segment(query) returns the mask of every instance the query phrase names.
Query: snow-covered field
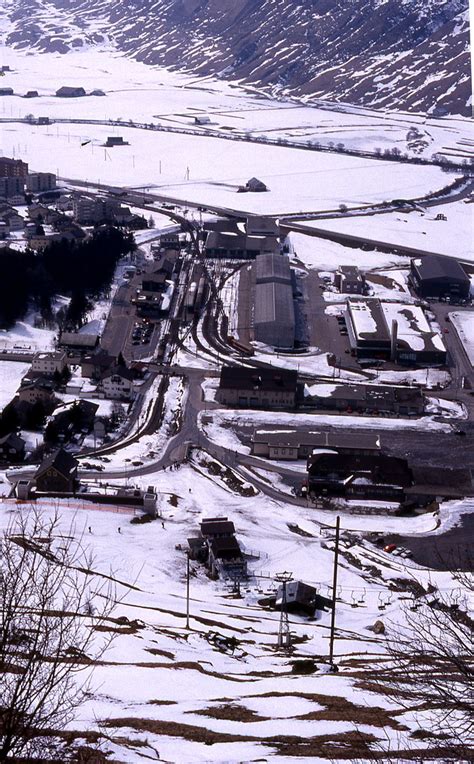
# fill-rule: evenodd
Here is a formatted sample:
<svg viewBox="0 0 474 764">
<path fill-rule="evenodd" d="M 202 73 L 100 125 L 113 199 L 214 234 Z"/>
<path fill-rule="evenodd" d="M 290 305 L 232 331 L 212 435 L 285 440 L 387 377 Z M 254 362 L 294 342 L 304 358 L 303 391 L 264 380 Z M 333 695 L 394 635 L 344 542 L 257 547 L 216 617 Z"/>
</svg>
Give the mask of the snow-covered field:
<svg viewBox="0 0 474 764">
<path fill-rule="evenodd" d="M 10 361 L 0 361 L 0 412 L 14 397 L 23 377 L 30 367 L 29 363 Z"/>
<path fill-rule="evenodd" d="M 366 734 L 397 746 L 425 744 L 409 740 L 409 730 L 421 722 L 409 713 L 391 717 L 396 708 L 388 696 L 363 687 L 373 674 L 373 661 L 383 653 L 383 640 L 368 629 L 377 619 L 388 623 L 401 620 L 403 599 L 413 602 L 408 590 L 396 592 L 388 586 L 392 578 L 428 583 L 446 592 L 456 586 L 449 574 L 429 571 L 343 535 L 338 596 L 335 658 L 340 670 L 336 676 L 326 673 L 330 612 L 320 613 L 315 620 L 291 614 L 291 633 L 299 639 L 290 657 L 276 649 L 279 613 L 260 606 L 259 599 L 275 591 L 275 573 L 290 570 L 295 578 L 315 586 L 324 597 L 330 594 L 333 556 L 331 537 L 332 515 L 309 508 L 294 508 L 258 495 L 247 499 L 229 490 L 207 471 L 204 455 L 196 453 L 192 463 L 173 473 L 146 476 L 146 481 L 159 485 L 162 519 L 147 525 L 129 525 L 125 514 L 91 509 L 78 501 L 78 510 L 59 504 L 63 534 L 73 520 L 75 536 L 90 528 L 85 539 L 94 557 L 91 587 L 95 574 L 114 574 L 119 602 L 113 615 L 127 617 L 133 624 L 120 626 L 118 635 L 93 673 L 93 693 L 70 726 L 77 731 L 101 729 L 111 736 L 103 745 L 121 761 L 139 763 L 159 759 L 177 763 L 208 762 L 235 764 L 264 758 L 286 764 L 290 739 L 308 747 L 304 762 L 327 761 L 329 749 L 336 759 L 341 745 Z M 189 632 L 185 627 L 185 540 L 197 533 L 201 517 L 225 514 L 235 523 L 238 541 L 255 554 L 249 568 L 258 575 L 242 588 L 242 598 L 232 597 L 230 584 L 208 580 L 202 566 L 192 562 Z M 342 528 L 423 532 L 436 528 L 432 513 L 418 518 L 343 518 Z M 210 631 L 239 640 L 235 654 L 222 652 L 206 638 Z M 302 659 L 315 659 L 318 670 L 308 676 L 293 672 L 292 663 Z M 4 528 L 15 506 L 5 501 L 0 507 L 0 526 Z M 463 508 L 458 503 L 447 514 L 450 524 Z"/>
<path fill-rule="evenodd" d="M 421 196 L 446 184 L 446 177 L 438 167 L 411 165 L 271 146 L 222 140 L 214 137 L 161 133 L 131 128 L 128 120 L 180 125 L 174 119 L 174 112 L 189 114 L 190 127 L 198 113 L 220 110 L 228 112 L 245 110 L 247 116 L 256 110 L 263 125 L 267 116 L 274 120 L 275 107 L 273 102 L 237 90 L 227 83 L 213 83 L 204 90 L 191 78 L 145 67 L 109 53 L 92 52 L 72 53 L 65 58 L 44 54 L 32 58 L 18 52 L 5 51 L 4 57 L 16 71 L 7 74 L 4 85 L 11 85 L 18 94 L 30 89 L 38 89 L 41 98 L 25 101 L 16 96 L 0 100 L 3 117 L 23 117 L 32 111 L 37 117 L 123 120 L 123 127 L 70 124 L 56 124 L 40 127 L 19 123 L 3 124 L 2 149 L 6 155 L 21 155 L 33 169 L 57 172 L 61 177 L 82 179 L 92 183 L 124 184 L 152 188 L 173 199 L 243 211 L 273 214 L 336 209 L 341 203 L 358 206 L 393 198 Z M 51 95 L 64 84 L 103 89 L 108 95 L 61 99 Z M 267 194 L 236 194 L 237 187 L 253 176 L 259 177 L 271 188 Z M 299 112 L 308 111 L 308 119 L 337 120 L 335 113 L 300 106 Z M 107 150 L 102 147 L 108 135 L 121 135 L 130 145 Z M 281 104 L 281 112 L 294 112 L 291 104 Z M 455 130 L 464 122 L 457 119 Z"/>
<path fill-rule="evenodd" d="M 364 237 L 370 240 L 383 242 L 389 246 L 404 246 L 454 257 L 470 262 L 474 262 L 474 209 L 472 203 L 461 200 L 430 207 L 423 211 L 417 210 L 410 212 L 393 212 L 368 216 L 350 216 L 333 220 L 322 220 L 304 223 L 304 227 Z M 446 219 L 437 219 L 437 215 L 444 215 Z"/>
<path fill-rule="evenodd" d="M 98 119 L 118 119 L 160 123 L 166 126 L 195 127 L 194 117 L 208 114 L 212 124 L 196 128 L 205 133 L 210 129 L 232 134 L 268 135 L 271 139 L 318 143 L 324 146 L 341 143 L 348 147 L 370 151 L 396 148 L 411 154 L 407 132 L 415 126 L 427 144 L 424 155 L 428 157 L 439 150 L 454 148 L 462 155 L 470 149 L 464 140 L 470 136 L 470 119 L 460 117 L 426 118 L 422 115 L 382 112 L 359 107 L 307 106 L 292 102 L 276 101 L 229 82 L 206 77 L 202 79 L 145 65 L 128 59 L 111 48 L 84 48 L 65 55 L 36 53 L 32 56 L 10 48 L 3 48 L 1 59 L 14 70 L 5 77 L 5 85 L 10 85 L 19 94 L 33 89 L 38 90 L 42 101 L 24 102 L 15 97 L 2 107 L 2 116 L 22 116 L 39 108 L 53 117 L 88 117 Z M 99 88 L 106 93 L 106 97 L 92 97 L 67 103 L 51 96 L 62 85 L 82 86 L 88 91 Z"/>
</svg>

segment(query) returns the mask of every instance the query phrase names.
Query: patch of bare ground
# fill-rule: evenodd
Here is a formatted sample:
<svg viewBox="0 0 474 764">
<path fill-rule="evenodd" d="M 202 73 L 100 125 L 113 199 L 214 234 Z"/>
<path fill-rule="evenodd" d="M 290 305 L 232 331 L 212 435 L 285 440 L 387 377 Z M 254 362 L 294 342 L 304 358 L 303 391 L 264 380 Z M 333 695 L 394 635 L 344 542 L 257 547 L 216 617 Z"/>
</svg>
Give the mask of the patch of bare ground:
<svg viewBox="0 0 474 764">
<path fill-rule="evenodd" d="M 221 705 L 195 711 L 186 712 L 191 714 L 201 715 L 212 718 L 222 720 L 238 722 L 251 723 L 261 721 L 268 721 L 271 717 L 262 716 L 248 708 L 237 704 L 229 703 L 230 704 Z"/>
<path fill-rule="evenodd" d="M 200 467 L 207 470 L 211 476 L 220 478 L 227 486 L 232 491 L 244 497 L 250 497 L 255 496 L 258 492 L 254 487 L 244 483 L 229 467 L 224 467 L 217 462 L 213 461 L 202 460 L 198 463 Z"/>
<path fill-rule="evenodd" d="M 159 706 L 164 706 L 175 705 L 177 701 L 169 700 L 165 700 L 153 699 L 147 702 L 149 703 L 147 704 Z"/>
<path fill-rule="evenodd" d="M 171 659 L 169 660 L 174 660 L 175 656 L 171 651 L 155 648 L 145 648 L 145 651 L 151 653 L 149 654 L 165 657 Z"/>
<path fill-rule="evenodd" d="M 269 692 L 264 694 L 252 695 L 252 698 L 277 698 L 296 697 L 305 699 L 325 707 L 305 714 L 295 716 L 294 719 L 321 721 L 350 721 L 358 725 L 366 724 L 371 726 L 388 727 L 400 730 L 409 729 L 393 718 L 398 712 L 391 713 L 385 709 L 374 706 L 360 706 L 340 696 L 330 696 L 313 693 L 281 692 Z M 226 699 L 216 699 L 216 702 L 224 702 Z"/>
<path fill-rule="evenodd" d="M 354 729 L 344 733 L 308 737 L 286 736 L 257 737 L 218 732 L 198 726 L 169 721 L 152 720 L 133 717 L 122 717 L 105 720 L 103 726 L 115 728 L 125 727 L 140 732 L 172 737 L 207 745 L 221 744 L 237 742 L 253 742 L 274 748 L 278 754 L 290 757 L 313 757 L 330 761 L 349 761 L 355 758 L 366 758 L 371 761 L 398 762 L 402 760 L 417 762 L 421 760 L 459 761 L 463 760 L 460 751 L 452 747 L 444 746 L 435 746 L 427 748 L 392 751 L 388 754 L 382 750 L 377 750 L 374 746 L 378 741 L 374 735 Z"/>
</svg>

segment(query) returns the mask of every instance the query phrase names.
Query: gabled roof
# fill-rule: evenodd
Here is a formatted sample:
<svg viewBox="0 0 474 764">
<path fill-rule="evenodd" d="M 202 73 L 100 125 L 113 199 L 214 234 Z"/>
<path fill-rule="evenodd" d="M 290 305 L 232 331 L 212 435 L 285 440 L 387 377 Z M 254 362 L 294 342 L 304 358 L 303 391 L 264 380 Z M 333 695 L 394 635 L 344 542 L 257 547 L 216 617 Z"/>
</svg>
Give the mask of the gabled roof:
<svg viewBox="0 0 474 764">
<path fill-rule="evenodd" d="M 25 445 L 25 441 L 19 436 L 15 433 L 10 433 L 0 438 L 0 446 L 7 445 L 12 448 L 19 450 L 23 449 Z"/>
<path fill-rule="evenodd" d="M 45 458 L 35 473 L 35 478 L 41 475 L 51 467 L 55 468 L 60 474 L 67 478 L 71 477 L 77 468 L 78 462 L 74 457 L 63 449 L 59 449 L 58 451 Z"/>
<path fill-rule="evenodd" d="M 228 534 L 230 535 L 235 533 L 235 527 L 233 522 L 224 517 L 220 518 L 214 518 L 204 519 L 201 523 L 201 535 L 205 537 L 223 534 Z"/>
</svg>

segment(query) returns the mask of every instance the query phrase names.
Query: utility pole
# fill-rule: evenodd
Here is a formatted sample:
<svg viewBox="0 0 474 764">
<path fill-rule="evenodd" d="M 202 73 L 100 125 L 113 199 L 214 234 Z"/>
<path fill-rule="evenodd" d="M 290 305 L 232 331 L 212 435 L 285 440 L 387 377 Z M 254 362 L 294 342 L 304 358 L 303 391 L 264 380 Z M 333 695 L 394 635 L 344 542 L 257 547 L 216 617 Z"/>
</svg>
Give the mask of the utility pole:
<svg viewBox="0 0 474 764">
<path fill-rule="evenodd" d="M 332 587 L 332 609 L 331 616 L 330 637 L 329 660 L 331 670 L 335 671 L 337 670 L 333 663 L 334 653 L 335 616 L 336 612 L 336 600 L 337 580 L 338 566 L 339 544 L 340 520 L 340 516 L 337 516 L 336 521 L 335 549 L 334 554 L 333 584 Z"/>
<path fill-rule="evenodd" d="M 190 628 L 190 562 L 189 551 L 187 554 L 187 563 L 186 586 L 186 629 L 189 630 Z"/>
<path fill-rule="evenodd" d="M 291 650 L 291 634 L 289 624 L 287 608 L 287 585 L 292 579 L 292 574 L 286 571 L 276 576 L 276 581 L 282 584 L 282 593 L 280 613 L 280 620 L 277 647 L 286 651 Z"/>
</svg>

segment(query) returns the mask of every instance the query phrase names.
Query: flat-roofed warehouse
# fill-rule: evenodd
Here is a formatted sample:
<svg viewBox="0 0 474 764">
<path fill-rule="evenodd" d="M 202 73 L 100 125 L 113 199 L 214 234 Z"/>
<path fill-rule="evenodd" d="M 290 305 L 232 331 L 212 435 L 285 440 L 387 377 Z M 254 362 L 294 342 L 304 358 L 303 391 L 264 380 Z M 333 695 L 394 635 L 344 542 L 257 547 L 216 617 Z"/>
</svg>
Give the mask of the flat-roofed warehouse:
<svg viewBox="0 0 474 764">
<path fill-rule="evenodd" d="M 470 295 L 470 279 L 459 262 L 451 258 L 432 255 L 427 255 L 422 258 L 411 260 L 411 270 L 409 279 L 414 289 L 423 298 L 444 298 L 449 297 L 454 300 L 468 300 Z"/>
<path fill-rule="evenodd" d="M 346 321 L 350 343 L 358 358 L 391 358 L 394 362 L 409 363 L 445 364 L 447 353 L 442 337 L 437 331 L 433 331 L 421 307 L 411 304 L 403 303 L 385 302 L 375 299 L 362 301 L 348 300 L 347 304 Z"/>
<path fill-rule="evenodd" d="M 267 283 L 257 283 L 255 289 L 254 322 L 254 340 L 275 348 L 290 349 L 294 347 L 295 333 L 295 317 L 292 287 L 289 283 L 271 282 Z"/>
</svg>

